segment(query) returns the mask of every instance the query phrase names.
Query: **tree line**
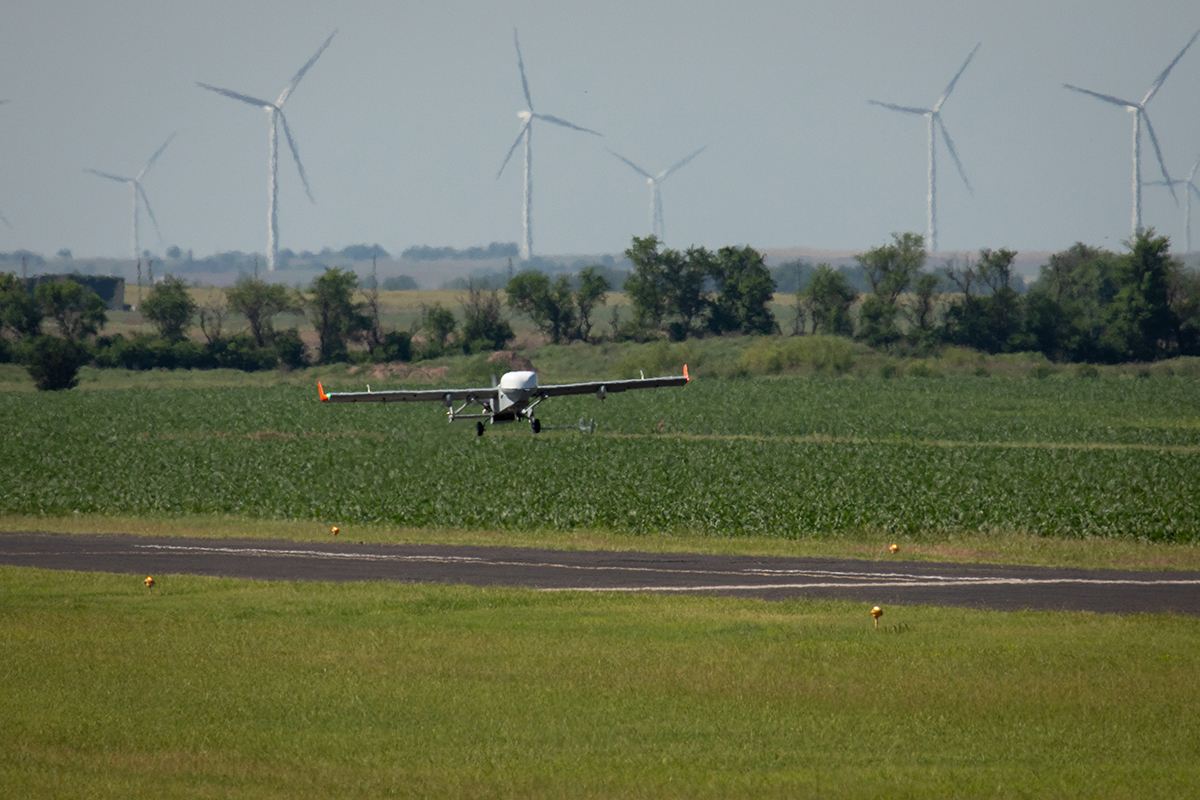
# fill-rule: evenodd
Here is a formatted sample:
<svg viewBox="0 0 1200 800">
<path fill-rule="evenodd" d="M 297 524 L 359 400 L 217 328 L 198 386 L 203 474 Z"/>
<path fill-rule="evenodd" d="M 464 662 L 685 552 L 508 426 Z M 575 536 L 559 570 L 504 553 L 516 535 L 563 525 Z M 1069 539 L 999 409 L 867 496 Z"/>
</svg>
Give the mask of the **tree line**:
<svg viewBox="0 0 1200 800">
<path fill-rule="evenodd" d="M 794 333 L 814 332 L 855 337 L 874 347 L 927 353 L 942 345 L 959 345 L 991 353 L 1037 351 L 1054 361 L 1109 363 L 1155 360 L 1183 355 L 1200 355 L 1200 276 L 1169 253 L 1169 239 L 1148 228 L 1124 244 L 1129 252 L 1121 255 L 1080 243 L 1052 255 L 1035 282 L 1023 296 L 1015 290 L 1013 270 L 1015 251 L 983 249 L 976 260 L 947 266 L 940 274 L 926 271 L 922 236 L 915 234 L 893 234 L 893 241 L 856 257 L 872 289 L 863 296 L 851 288 L 843 272 L 820 264 L 797 294 Z"/>
<path fill-rule="evenodd" d="M 257 370 L 351 361 L 407 361 L 503 349 L 514 337 L 510 315 L 523 314 L 551 343 L 669 339 L 722 335 L 768 335 L 782 332 L 771 308 L 776 286 L 761 254 L 750 247 L 670 249 L 653 236 L 634 239 L 624 254 L 633 266 L 621 287 L 631 308 L 623 320 L 618 306 L 612 306 L 607 335 L 600 332 L 597 316 L 612 289 L 605 266 L 585 267 L 573 276 L 530 270 L 510 277 L 502 303 L 499 290 L 469 283 L 458 313 L 437 303 L 424 309 L 411 330 L 384 330 L 376 283 L 363 290 L 354 271 L 328 266 L 304 292 L 244 275 L 216 300 L 198 306 L 183 279 L 170 275 L 152 288 L 139 310 L 156 333 L 99 335 L 107 321 L 105 303 L 89 288 L 74 280 L 38 283 L 31 293 L 25 280 L 0 272 L 0 360 L 25 364 L 40 389 L 70 388 L 81 364 L 131 368 L 227 368 Z M 1129 252 L 1120 255 L 1080 243 L 1050 257 L 1035 284 L 1022 296 L 1015 289 L 1013 270 L 1015 251 L 983 249 L 977 259 L 927 272 L 923 237 L 915 233 L 893 234 L 892 241 L 855 257 L 870 291 L 856 291 L 844 271 L 822 263 L 808 271 L 796 291 L 791 335 L 814 333 L 852 337 L 876 348 L 904 354 L 929 354 L 948 344 L 992 352 L 1040 351 L 1055 361 L 1096 362 L 1145 361 L 1200 353 L 1200 276 L 1169 253 L 1169 241 L 1149 228 L 1125 243 Z M 295 325 L 278 331 L 275 320 L 286 314 L 309 318 L 318 336 L 312 352 Z M 230 333 L 224 325 L 229 311 L 242 315 L 248 330 Z M 204 342 L 188 337 L 194 324 L 199 326 Z"/>
</svg>

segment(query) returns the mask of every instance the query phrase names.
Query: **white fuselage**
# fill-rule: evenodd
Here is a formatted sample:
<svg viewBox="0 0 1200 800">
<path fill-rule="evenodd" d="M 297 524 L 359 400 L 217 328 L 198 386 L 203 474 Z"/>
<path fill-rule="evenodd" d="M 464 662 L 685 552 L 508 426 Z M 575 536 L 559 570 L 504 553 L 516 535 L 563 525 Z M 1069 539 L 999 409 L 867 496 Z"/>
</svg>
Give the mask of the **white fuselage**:
<svg viewBox="0 0 1200 800">
<path fill-rule="evenodd" d="M 536 372 L 523 370 L 505 373 L 501 378 L 498 387 L 498 396 L 496 406 L 493 410 L 494 416 L 506 419 L 513 419 L 517 412 L 525 408 L 538 388 L 538 381 Z"/>
</svg>

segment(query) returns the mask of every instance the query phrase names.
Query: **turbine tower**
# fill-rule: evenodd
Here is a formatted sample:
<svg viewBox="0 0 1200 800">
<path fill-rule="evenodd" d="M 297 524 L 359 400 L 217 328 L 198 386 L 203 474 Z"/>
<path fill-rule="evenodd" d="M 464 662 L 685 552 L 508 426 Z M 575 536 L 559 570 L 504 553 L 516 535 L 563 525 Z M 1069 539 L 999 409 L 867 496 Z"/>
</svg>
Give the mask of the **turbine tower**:
<svg viewBox="0 0 1200 800">
<path fill-rule="evenodd" d="M 139 199 L 145 207 L 148 214 L 154 225 L 161 244 L 162 235 L 141 181 L 154 165 L 160 156 L 175 137 L 177 133 L 172 133 L 154 154 L 139 173 L 134 178 L 123 177 L 91 169 L 86 169 L 82 171 L 104 178 L 129 185 L 131 192 L 131 206 L 132 226 L 131 239 L 133 260 L 137 260 L 140 256 L 139 233 Z"/>
<path fill-rule="evenodd" d="M 1200 200 L 1200 189 L 1195 182 L 1195 176 L 1200 166 L 1200 156 L 1198 156 L 1191 168 L 1186 179 L 1172 179 L 1168 181 L 1156 181 L 1148 182 L 1147 185 L 1175 187 L 1176 185 L 1183 186 L 1185 195 L 1184 211 L 1186 252 L 1192 253 L 1192 242 L 1190 221 L 1191 217 L 1191 199 L 1193 194 Z"/>
<path fill-rule="evenodd" d="M 564 127 L 600 136 L 601 134 L 593 130 L 578 126 L 555 116 L 534 112 L 529 86 L 525 73 L 516 28 L 514 28 L 514 43 L 516 47 L 522 85 L 528 109 L 518 112 L 518 118 L 522 121 L 520 131 L 496 175 L 498 180 L 518 146 L 524 139 L 524 164 L 523 219 L 523 236 L 521 244 L 521 258 L 528 261 L 531 257 L 533 248 L 532 240 L 531 199 L 532 186 L 531 173 L 531 137 L 533 120 L 537 119 Z"/>
<path fill-rule="evenodd" d="M 285 136 L 297 166 L 298 172 L 310 201 L 315 202 L 293 137 L 283 112 L 283 106 L 305 74 L 329 45 L 338 31 L 334 30 L 316 52 L 300 69 L 274 102 L 259 99 L 202 83 L 196 83 L 200 87 L 263 109 L 270 116 L 269 148 L 269 166 L 268 249 L 267 256 L 269 272 L 276 269 L 278 249 L 277 198 L 278 126 L 282 125 Z"/>
<path fill-rule="evenodd" d="M 1200 34 L 1199 29 L 1180 52 L 1161 73 L 1140 102 L 1123 100 L 1113 96 L 1099 93 L 1064 83 L 1065 88 L 1094 97 L 1103 101 L 1125 108 L 1133 117 L 1132 154 L 1133 165 L 1132 184 L 1133 201 L 1132 222 L 1132 235 L 1136 236 L 1142 228 L 1142 211 L 1140 151 L 1140 134 L 1143 120 L 1160 166 L 1164 181 L 1174 197 L 1174 187 L 1165 166 L 1159 144 L 1145 107 L 1159 90 L 1169 74 Z"/>
<path fill-rule="evenodd" d="M 656 174 L 652 175 L 625 157 L 609 149 L 609 152 L 645 178 L 651 190 L 650 223 L 651 232 L 662 242 L 665 238 L 665 234 L 660 189 L 660 184 L 670 175 L 688 163 L 707 148 L 704 146 L 699 149 L 669 168 Z"/>
<path fill-rule="evenodd" d="M 0 219 L 7 227 L 11 228 L 11 225 L 1 212 L 0 215 Z M 0 101 L 0 105 L 10 102 L 6 99 Z"/>
<path fill-rule="evenodd" d="M 941 116 L 941 109 L 961 76 L 981 46 L 981 41 L 971 52 L 932 108 L 908 107 L 871 100 L 869 103 L 903 113 L 925 116 L 928 122 L 928 161 L 927 228 L 926 245 L 930 253 L 937 252 L 935 127 L 940 130 L 947 148 L 969 193 L 973 191 Z"/>
</svg>

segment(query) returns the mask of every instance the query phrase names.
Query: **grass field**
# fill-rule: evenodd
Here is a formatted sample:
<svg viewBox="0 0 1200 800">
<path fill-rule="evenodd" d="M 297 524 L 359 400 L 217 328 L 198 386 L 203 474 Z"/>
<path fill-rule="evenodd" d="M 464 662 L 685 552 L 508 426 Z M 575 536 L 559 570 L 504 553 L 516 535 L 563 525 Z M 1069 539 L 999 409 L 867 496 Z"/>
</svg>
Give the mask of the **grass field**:
<svg viewBox="0 0 1200 800">
<path fill-rule="evenodd" d="M 5 797 L 545 797 L 1189 797 L 1199 783 L 1200 630 L 1194 620 L 1168 616 L 1120 617 L 1054 613 L 998 613 L 926 608 L 888 608 L 877 632 L 863 604 L 828 602 L 766 602 L 717 598 L 541 594 L 529 591 L 373 584 L 283 584 L 162 575 L 152 597 L 136 577 L 0 568 L 0 783 Z"/>
</svg>

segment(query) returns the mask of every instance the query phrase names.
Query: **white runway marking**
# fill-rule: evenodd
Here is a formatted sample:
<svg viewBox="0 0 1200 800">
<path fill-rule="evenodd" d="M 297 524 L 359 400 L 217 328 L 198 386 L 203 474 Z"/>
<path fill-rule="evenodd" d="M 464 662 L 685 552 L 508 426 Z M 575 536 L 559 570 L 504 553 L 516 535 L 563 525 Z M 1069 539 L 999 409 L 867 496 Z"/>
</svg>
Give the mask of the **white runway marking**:
<svg viewBox="0 0 1200 800">
<path fill-rule="evenodd" d="M 630 592 L 692 592 L 740 590 L 838 588 L 895 588 L 1000 585 L 1052 585 L 1061 584 L 1154 586 L 1159 585 L 1183 586 L 1200 584 L 1200 580 L 1157 580 L 1058 578 L 1047 579 L 991 578 L 957 578 L 933 576 L 932 580 L 867 581 L 761 584 L 720 584 L 701 586 L 672 586 L 557 588 L 548 588 L 543 591 Z"/>
<path fill-rule="evenodd" d="M 304 550 L 284 550 L 261 548 L 208 547 L 194 546 L 158 545 L 139 545 L 134 546 L 143 549 L 204 552 L 239 555 L 272 556 L 280 555 L 306 557 L 376 561 L 411 561 L 434 562 L 486 562 L 482 559 L 471 557 L 449 556 L 410 556 Z"/>
<path fill-rule="evenodd" d="M 649 572 L 669 574 L 748 576 L 808 576 L 823 579 L 817 582 L 711 584 L 682 586 L 553 587 L 543 591 L 625 592 L 678 592 L 755 591 L 775 589 L 914 588 L 995 585 L 1031 586 L 1044 585 L 1145 586 L 1200 586 L 1200 579 L 1075 578 L 1071 577 L 1031 578 L 1011 578 L 996 576 L 948 576 L 891 572 L 861 572 L 807 569 L 778 569 L 750 568 L 743 570 L 715 570 L 675 569 L 639 566 L 577 565 L 547 562 L 508 561 L 461 556 L 415 555 L 395 555 L 299 549 L 284 550 L 260 548 L 138 544 L 137 548 L 169 551 L 198 552 L 256 556 L 282 556 L 370 561 L 464 563 L 492 566 L 563 569 L 585 571 Z"/>
</svg>

